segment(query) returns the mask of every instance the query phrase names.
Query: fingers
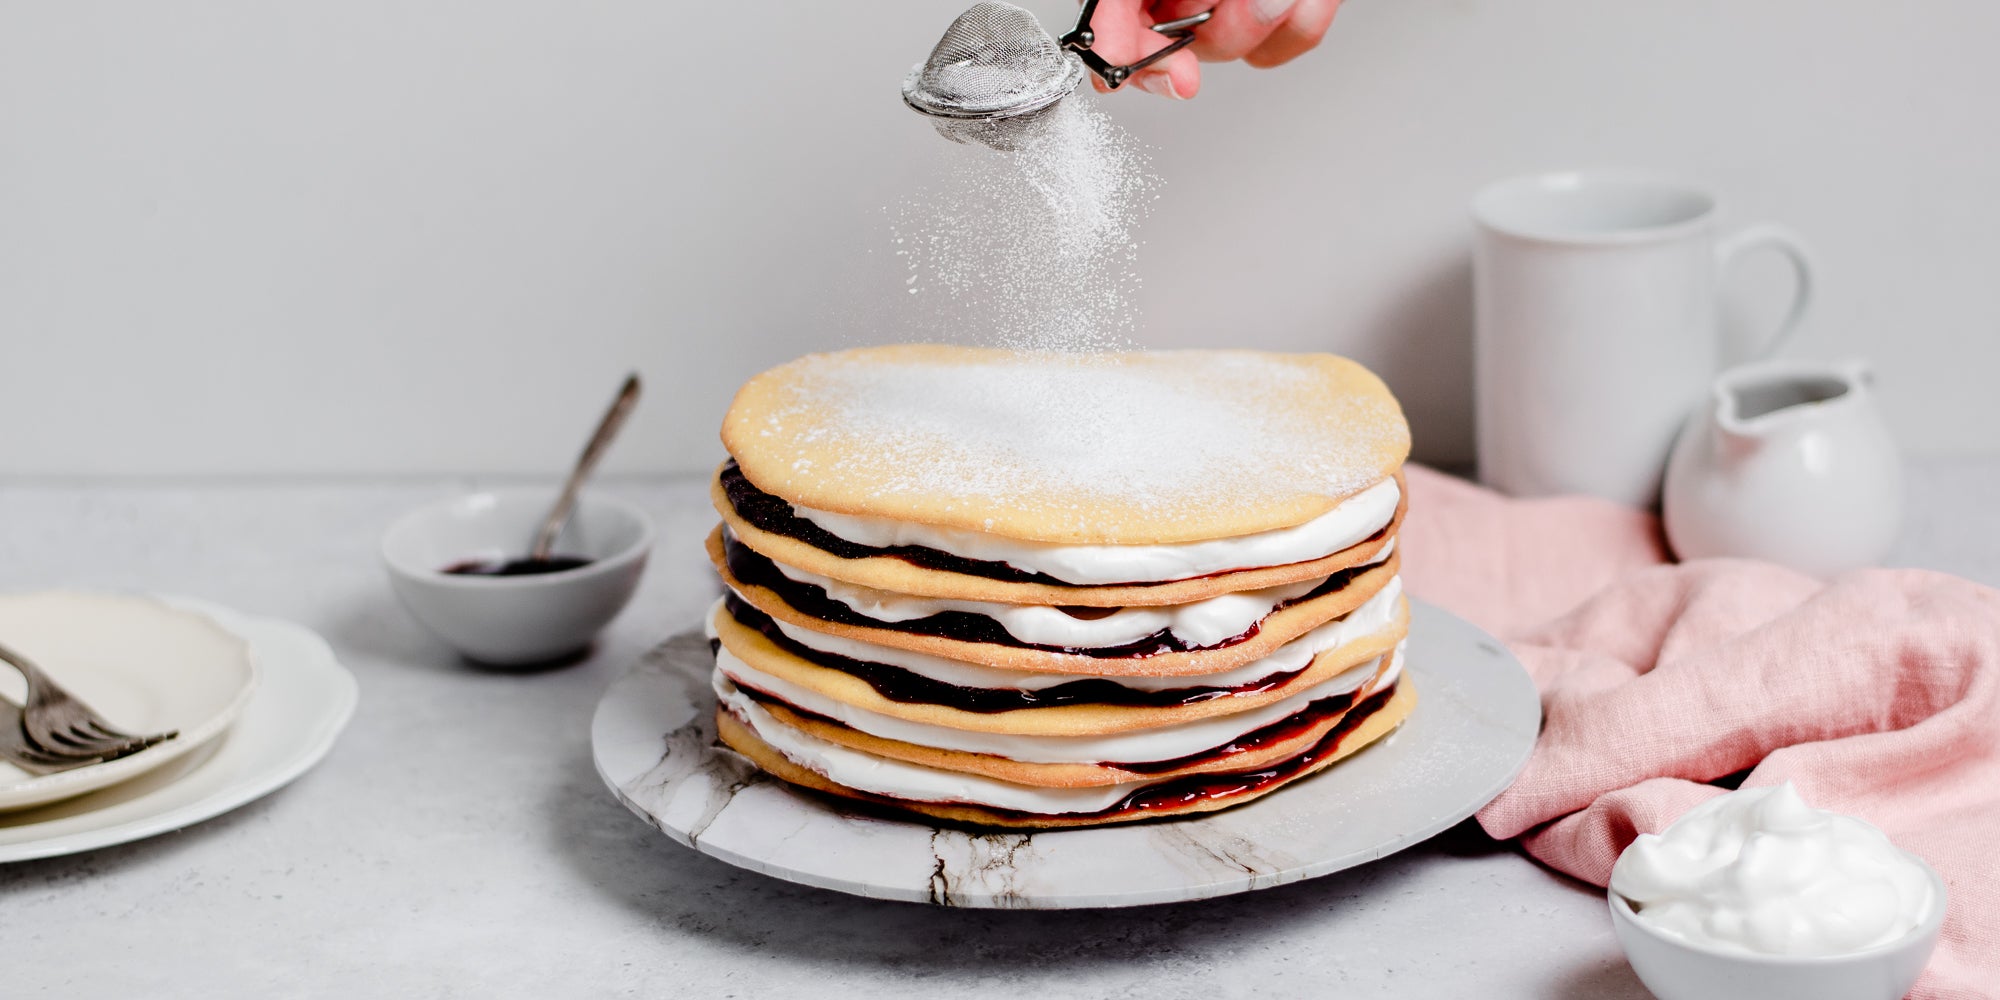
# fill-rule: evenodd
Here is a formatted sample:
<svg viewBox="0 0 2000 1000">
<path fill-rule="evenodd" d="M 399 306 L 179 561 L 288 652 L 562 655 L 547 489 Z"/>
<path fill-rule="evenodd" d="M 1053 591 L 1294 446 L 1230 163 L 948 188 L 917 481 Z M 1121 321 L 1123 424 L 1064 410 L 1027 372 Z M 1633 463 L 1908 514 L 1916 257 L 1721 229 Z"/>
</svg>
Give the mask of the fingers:
<svg viewBox="0 0 2000 1000">
<path fill-rule="evenodd" d="M 1134 75 L 1128 82 L 1128 86 L 1135 86 L 1149 93 L 1174 99 L 1187 99 L 1195 96 L 1200 86 L 1199 62 L 1191 51 L 1182 50 L 1143 72 Z"/>
<path fill-rule="evenodd" d="M 1318 46 L 1333 21 L 1341 0 L 1298 0 L 1284 20 L 1258 47 L 1244 56 L 1244 61 L 1255 67 L 1266 68 L 1277 66 L 1292 60 Z"/>
<path fill-rule="evenodd" d="M 1169 44 L 1169 40 L 1150 29 L 1156 20 L 1146 0 L 1100 0 L 1090 26 L 1095 38 L 1090 48 L 1113 65 L 1127 65 Z"/>
<path fill-rule="evenodd" d="M 1152 30 L 1152 25 L 1163 19 L 1172 19 L 1158 10 L 1147 0 L 1100 0 L 1091 27 L 1095 37 L 1092 48 L 1098 55 L 1114 65 L 1128 65 L 1170 44 L 1171 40 Z M 1193 97 L 1200 87 L 1199 62 L 1191 51 L 1183 50 L 1129 79 L 1126 85 L 1159 95 L 1182 99 Z M 1110 89 L 1093 74 L 1090 81 L 1100 93 Z M 1190 12 L 1204 9 L 1197 3 L 1190 7 Z"/>
<path fill-rule="evenodd" d="M 1211 18 L 1195 30 L 1195 42 L 1190 48 L 1202 61 L 1221 62 L 1242 59 L 1263 45 L 1287 18 L 1298 0 L 1223 0 L 1213 6 Z M 1197 13 L 1203 6 L 1197 2 L 1163 4 L 1156 8 L 1155 17 L 1165 20 Z"/>
<path fill-rule="evenodd" d="M 1093 17 L 1094 51 L 1113 65 L 1129 65 L 1171 43 L 1152 29 L 1152 25 L 1212 9 L 1212 17 L 1196 29 L 1193 45 L 1129 79 L 1128 85 L 1158 95 L 1182 99 L 1194 97 L 1200 86 L 1199 61 L 1241 60 L 1264 69 L 1288 62 L 1318 45 L 1332 23 L 1341 0 L 1101 0 Z M 1098 92 L 1109 92 L 1109 88 L 1093 74 L 1091 83 Z"/>
</svg>

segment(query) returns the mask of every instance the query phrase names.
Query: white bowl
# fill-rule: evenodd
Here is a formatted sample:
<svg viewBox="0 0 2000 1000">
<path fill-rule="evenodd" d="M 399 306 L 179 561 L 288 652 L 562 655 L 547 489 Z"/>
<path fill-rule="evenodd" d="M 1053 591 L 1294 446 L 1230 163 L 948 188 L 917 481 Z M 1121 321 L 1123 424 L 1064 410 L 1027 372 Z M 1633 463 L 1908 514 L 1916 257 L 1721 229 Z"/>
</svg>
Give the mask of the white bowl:
<svg viewBox="0 0 2000 1000">
<path fill-rule="evenodd" d="M 1781 956 L 1720 949 L 1698 944 L 1654 928 L 1638 919 L 1628 900 L 1614 892 L 1608 894 L 1614 932 L 1639 980 L 1660 1000 L 1895 1000 L 1904 996 L 1923 971 L 1938 941 L 1946 910 L 1946 888 L 1940 876 L 1926 865 L 1934 890 L 1933 912 L 1906 936 L 1878 947 L 1848 954 L 1821 956 Z"/>
<path fill-rule="evenodd" d="M 629 503 L 585 493 L 554 548 L 555 554 L 588 557 L 590 564 L 561 572 L 506 577 L 450 574 L 444 568 L 469 560 L 498 560 L 521 557 L 554 498 L 553 490 L 519 489 L 475 493 L 426 506 L 404 516 L 386 531 L 381 552 L 398 596 L 417 620 L 468 658 L 489 664 L 514 666 L 551 662 L 579 652 L 622 610 L 639 584 L 654 537 L 649 518 Z"/>
</svg>

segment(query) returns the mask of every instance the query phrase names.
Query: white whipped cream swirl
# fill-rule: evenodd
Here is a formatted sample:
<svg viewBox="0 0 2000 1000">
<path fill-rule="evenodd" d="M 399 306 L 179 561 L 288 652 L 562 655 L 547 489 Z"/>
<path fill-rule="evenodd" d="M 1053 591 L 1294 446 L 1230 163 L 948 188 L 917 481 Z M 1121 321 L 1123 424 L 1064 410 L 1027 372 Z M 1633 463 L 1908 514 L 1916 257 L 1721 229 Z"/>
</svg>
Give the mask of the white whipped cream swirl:
<svg viewBox="0 0 2000 1000">
<path fill-rule="evenodd" d="M 772 564 L 791 581 L 818 587 L 830 598 L 865 618 L 890 623 L 918 620 L 949 611 L 970 613 L 991 619 L 1020 642 L 1074 649 L 1097 649 L 1128 645 L 1167 630 L 1193 648 L 1212 647 L 1249 631 L 1284 604 L 1307 595 L 1327 582 L 1330 576 L 1257 590 L 1228 593 L 1184 604 L 1097 609 L 1095 617 L 1082 617 L 1061 607 L 943 598 L 915 597 L 841 581 L 773 560 Z M 1391 538 L 1364 566 L 1378 565 L 1393 555 L 1395 540 Z"/>
<path fill-rule="evenodd" d="M 1188 721 L 1174 725 L 1102 735 L 1056 736 L 977 732 L 897 718 L 847 704 L 754 668 L 721 646 L 716 653 L 717 672 L 729 680 L 870 735 L 917 745 L 995 756 L 1031 763 L 1157 762 L 1199 754 L 1300 712 L 1312 701 L 1362 689 L 1383 665 L 1379 659 L 1371 660 L 1278 701 L 1248 711 Z M 1401 669 L 1400 645 L 1379 686 L 1386 686 Z"/>
<path fill-rule="evenodd" d="M 1061 788 L 1026 785 L 877 756 L 832 743 L 778 721 L 719 669 L 712 681 L 721 704 L 745 723 L 757 736 L 793 762 L 846 787 L 884 796 L 918 802 L 963 803 L 1044 815 L 1091 813 L 1111 808 L 1137 790 L 1172 778 L 1163 778 L 1092 787 Z M 1380 691 L 1393 684 L 1401 668 L 1400 646 L 1393 664 L 1375 688 Z"/>
<path fill-rule="evenodd" d="M 1642 834 L 1623 853 L 1613 869 L 1610 890 L 1631 902 L 1638 921 L 1699 945 L 1766 954 L 1797 956 L 1834 955 L 1861 951 L 1895 941 L 1924 923 L 1939 903 L 1927 868 L 1867 821 L 1807 806 L 1789 782 L 1779 786 L 1735 790 L 1695 807 L 1660 834 Z"/>
<path fill-rule="evenodd" d="M 1228 671 L 1190 676 L 1130 676 L 1102 678 L 1136 690 L 1152 691 L 1199 686 L 1233 688 L 1304 669 L 1318 653 L 1340 647 L 1381 631 L 1395 622 L 1400 612 L 1402 588 L 1399 576 L 1391 578 L 1376 594 L 1346 615 L 1319 626 L 1258 659 Z M 931 680 L 961 687 L 1036 691 L 1084 679 L 1090 675 L 1013 670 L 976 664 L 815 631 L 772 619 L 783 635 L 809 649 L 850 659 L 898 667 Z M 719 600 L 710 616 L 728 614 Z"/>
<path fill-rule="evenodd" d="M 1091 585 L 1168 582 L 1235 570 L 1285 565 L 1321 558 L 1365 541 L 1391 522 L 1400 499 L 1399 485 L 1392 477 L 1347 498 L 1327 512 L 1301 525 L 1227 538 L 1172 544 L 1138 545 L 1066 545 L 1015 540 L 984 532 L 914 523 L 885 517 L 841 514 L 792 505 L 792 512 L 844 540 L 868 547 L 921 546 L 970 560 L 1004 563 L 1022 571 L 1041 573 L 1070 584 Z"/>
</svg>

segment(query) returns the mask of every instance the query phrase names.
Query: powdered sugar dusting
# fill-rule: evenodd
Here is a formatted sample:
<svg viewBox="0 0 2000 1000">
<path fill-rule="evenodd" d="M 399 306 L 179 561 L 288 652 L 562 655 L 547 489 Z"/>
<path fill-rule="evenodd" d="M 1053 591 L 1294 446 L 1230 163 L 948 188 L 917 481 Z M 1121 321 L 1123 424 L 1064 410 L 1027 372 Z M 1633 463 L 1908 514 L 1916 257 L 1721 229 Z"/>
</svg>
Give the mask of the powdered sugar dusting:
<svg viewBox="0 0 2000 1000">
<path fill-rule="evenodd" d="M 1135 517 L 1151 524 L 1306 496 L 1340 499 L 1383 479 L 1383 445 L 1404 432 L 1400 414 L 1382 396 L 1330 394 L 1324 370 L 1250 353 L 1204 352 L 1080 356 L 1043 352 L 1002 355 L 974 364 L 827 355 L 800 362 L 796 411 L 770 415 L 818 460 L 792 463 L 790 491 L 814 479 L 866 487 L 861 502 L 895 496 L 921 497 L 944 512 L 1019 511 L 1070 528 L 1115 537 L 1118 517 Z"/>
<path fill-rule="evenodd" d="M 1128 346 L 1135 323 L 1134 299 L 1138 286 L 1135 229 L 1148 210 L 1158 184 L 1138 143 L 1080 92 L 1054 106 L 1015 150 L 1000 152 L 978 145 L 949 146 L 945 168 L 936 184 L 917 190 L 892 212 L 895 253 L 903 259 L 916 322 L 931 330 L 962 331 L 975 342 L 1017 349 L 1075 352 L 1110 350 Z"/>
</svg>

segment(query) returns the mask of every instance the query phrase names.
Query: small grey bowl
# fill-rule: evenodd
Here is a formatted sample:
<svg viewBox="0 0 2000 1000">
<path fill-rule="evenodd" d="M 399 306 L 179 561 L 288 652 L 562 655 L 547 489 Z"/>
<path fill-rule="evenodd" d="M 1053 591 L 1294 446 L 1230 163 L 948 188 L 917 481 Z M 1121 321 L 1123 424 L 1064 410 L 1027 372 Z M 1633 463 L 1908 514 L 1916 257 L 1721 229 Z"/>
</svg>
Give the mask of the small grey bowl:
<svg viewBox="0 0 2000 1000">
<path fill-rule="evenodd" d="M 1895 1000 L 1904 996 L 1922 972 L 1938 942 L 1947 907 L 1946 886 L 1936 871 L 1925 865 L 1934 889 L 1933 911 L 1907 935 L 1886 944 L 1850 954 L 1819 956 L 1779 956 L 1711 948 L 1656 929 L 1638 920 L 1629 900 L 1613 892 L 1607 894 L 1616 937 L 1642 983 L 1660 1000 Z"/>
<path fill-rule="evenodd" d="M 606 497 L 584 493 L 555 547 L 555 553 L 588 557 L 590 564 L 561 572 L 505 577 L 449 574 L 445 567 L 471 559 L 496 560 L 522 556 L 555 495 L 552 490 L 514 489 L 473 493 L 418 508 L 395 522 L 384 535 L 380 551 L 397 595 L 420 623 L 471 660 L 502 666 L 522 666 L 552 662 L 579 653 L 624 608 L 640 582 L 653 539 L 652 523 L 635 506 Z"/>
</svg>

